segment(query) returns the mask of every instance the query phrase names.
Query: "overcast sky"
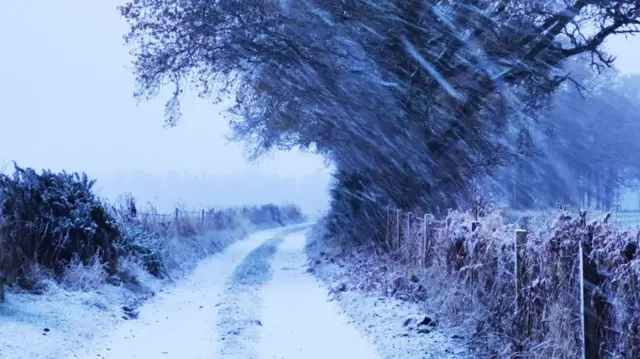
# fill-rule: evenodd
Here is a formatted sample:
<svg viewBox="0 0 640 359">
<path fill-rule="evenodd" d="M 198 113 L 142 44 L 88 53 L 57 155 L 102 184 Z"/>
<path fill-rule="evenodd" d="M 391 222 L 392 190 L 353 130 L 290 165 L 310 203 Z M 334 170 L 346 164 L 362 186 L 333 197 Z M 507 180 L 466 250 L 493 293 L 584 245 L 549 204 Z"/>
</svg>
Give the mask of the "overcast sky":
<svg viewBox="0 0 640 359">
<path fill-rule="evenodd" d="M 216 192 L 223 191 L 224 195 L 217 196 L 218 202 L 249 201 L 255 193 L 261 193 L 257 201 L 271 200 L 280 201 L 301 200 L 309 210 L 321 209 L 326 203 L 326 184 L 329 177 L 320 157 L 296 152 L 278 154 L 273 158 L 266 158 L 258 165 L 248 165 L 244 159 L 242 145 L 227 144 L 223 137 L 228 131 L 227 122 L 220 113 L 226 108 L 213 106 L 205 100 L 187 96 L 183 104 L 183 121 L 174 129 L 163 129 L 163 99 L 138 105 L 132 97 L 133 77 L 129 68 L 130 58 L 121 38 L 127 28 L 115 7 L 123 1 L 105 0 L 95 1 L 77 0 L 39 1 L 3 1 L 0 19 L 0 164 L 13 160 L 24 166 L 86 172 L 99 180 L 101 190 L 109 196 L 130 191 L 148 201 L 160 201 L 167 208 L 180 199 L 193 207 L 216 200 Z M 611 49 L 619 55 L 617 66 L 624 72 L 640 72 L 640 40 L 616 39 L 610 43 Z M 263 175 L 269 185 L 248 190 L 239 185 L 260 181 Z M 181 180 L 192 185 L 176 186 Z M 234 189 L 231 185 L 235 180 L 240 187 Z M 221 188 L 216 183 L 225 181 Z"/>
<path fill-rule="evenodd" d="M 4 1 L 0 13 L 0 164 L 15 160 L 22 166 L 83 171 L 98 179 L 99 188 L 110 198 L 119 193 L 130 192 L 146 201 L 160 202 L 163 209 L 179 200 L 197 207 L 206 198 L 215 198 L 216 205 L 249 201 L 253 195 L 259 203 L 264 200 L 305 202 L 312 210 L 323 205 L 321 198 L 326 197 L 327 172 L 320 158 L 299 152 L 281 153 L 262 159 L 258 165 L 246 163 L 242 145 L 228 144 L 222 135 L 229 133 L 226 119 L 220 114 L 227 108 L 211 105 L 208 101 L 187 95 L 183 103 L 183 118 L 177 127 L 168 130 L 163 127 L 164 98 L 137 106 L 132 96 L 134 84 L 130 66 L 130 57 L 121 39 L 127 28 L 116 9 L 120 1 L 108 0 L 93 1 L 79 0 L 35 1 Z M 298 198 L 295 189 L 304 183 L 314 187 L 306 189 L 312 198 Z M 179 177 L 193 186 L 177 186 Z M 279 175 L 282 181 L 273 181 L 272 175 Z M 232 182 L 238 182 L 239 188 L 229 188 Z M 269 183 L 271 187 L 260 186 L 260 181 Z M 246 184 L 254 182 L 255 188 L 246 188 Z"/>
</svg>

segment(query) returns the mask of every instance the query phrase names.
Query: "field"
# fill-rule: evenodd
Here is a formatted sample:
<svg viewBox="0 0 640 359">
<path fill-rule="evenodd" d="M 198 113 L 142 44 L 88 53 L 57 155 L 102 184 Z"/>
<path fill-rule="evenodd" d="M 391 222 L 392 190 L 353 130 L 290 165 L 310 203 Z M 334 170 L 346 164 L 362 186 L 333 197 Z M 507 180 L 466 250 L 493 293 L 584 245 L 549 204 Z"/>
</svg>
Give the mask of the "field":
<svg viewBox="0 0 640 359">
<path fill-rule="evenodd" d="M 520 222 L 523 218 L 527 217 L 535 223 L 538 223 L 556 220 L 559 211 L 554 209 L 547 209 L 549 210 L 537 211 L 526 211 L 508 212 L 507 217 L 508 221 L 516 222 Z M 640 211 L 619 211 L 617 212 L 612 212 L 610 221 L 619 228 L 630 229 L 640 229 Z M 598 220 L 604 218 L 607 212 L 593 210 L 595 211 L 587 211 L 587 221 Z M 578 217 L 579 210 L 570 210 L 570 213 L 574 213 Z"/>
</svg>

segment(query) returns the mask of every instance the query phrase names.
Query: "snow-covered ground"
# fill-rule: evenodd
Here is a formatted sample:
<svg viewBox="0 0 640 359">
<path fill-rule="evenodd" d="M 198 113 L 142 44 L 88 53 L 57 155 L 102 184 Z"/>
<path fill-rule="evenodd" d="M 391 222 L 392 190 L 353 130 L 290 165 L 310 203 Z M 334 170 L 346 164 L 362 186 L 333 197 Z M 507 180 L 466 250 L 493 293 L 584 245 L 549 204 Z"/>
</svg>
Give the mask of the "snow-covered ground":
<svg viewBox="0 0 640 359">
<path fill-rule="evenodd" d="M 96 352 L 107 357 L 110 351 L 119 351 L 116 338 L 126 341 L 140 334 L 131 331 L 140 330 L 153 322 L 157 331 L 163 332 L 159 325 L 167 324 L 172 328 L 177 321 L 196 315 L 201 316 L 201 312 L 194 313 L 187 301 L 201 300 L 211 294 L 207 292 L 219 278 L 223 283 L 225 274 L 233 270 L 234 260 L 242 261 L 245 246 L 256 245 L 282 228 L 258 232 L 244 240 L 236 242 L 223 252 L 218 250 L 230 244 L 242 231 L 229 235 L 210 234 L 210 238 L 202 238 L 203 244 L 211 247 L 210 253 L 218 253 L 200 262 L 192 273 L 176 283 L 155 280 L 141 271 L 137 274 L 142 286 L 100 286 L 97 290 L 88 292 L 68 291 L 53 283 L 48 283 L 47 290 L 40 295 L 8 291 L 6 301 L 0 304 L 0 359 L 64 359 L 85 356 Z M 197 322 L 192 326 L 195 339 L 199 336 Z M 186 261 L 194 260 L 189 256 L 175 256 Z M 208 287 L 199 285 L 203 281 L 212 281 Z M 167 311 L 165 316 L 153 317 L 161 311 Z M 139 303 L 152 297 L 138 310 Z M 152 342 L 159 340 L 162 336 L 156 336 Z M 192 267 L 188 263 L 181 266 L 187 268 Z M 138 340 L 132 345 L 142 345 Z M 126 354 L 123 358 L 132 357 Z"/>
<path fill-rule="evenodd" d="M 426 314 L 420 306 L 370 293 L 354 290 L 343 284 L 349 280 L 336 264 L 330 262 L 309 267 L 309 259 L 305 250 L 307 224 L 258 232 L 229 246 L 222 252 L 200 262 L 193 272 L 175 284 L 154 289 L 157 293 L 139 308 L 131 318 L 126 317 L 128 310 L 123 308 L 123 288 L 107 286 L 97 292 L 88 293 L 68 292 L 55 288 L 40 296 L 13 293 L 7 302 L 0 306 L 0 359 L 131 358 L 158 358 L 193 359 L 204 358 L 243 359 L 360 358 L 364 359 L 463 358 L 472 357 L 463 343 L 448 331 L 424 322 Z"/>
<path fill-rule="evenodd" d="M 361 253 L 355 250 L 342 248 L 336 242 L 328 243 L 322 239 L 321 226 L 308 233 L 310 240 L 305 250 L 310 260 L 310 271 L 329 288 L 331 300 L 337 302 L 341 311 L 347 315 L 349 322 L 360 330 L 369 340 L 375 344 L 382 359 L 466 359 L 485 357 L 469 344 L 474 329 L 455 327 L 428 309 L 424 303 L 406 300 L 389 294 L 393 291 L 403 292 L 402 286 L 407 287 L 414 283 L 407 284 L 411 273 L 404 271 L 397 272 L 389 268 L 385 270 L 375 270 L 371 266 L 386 267 L 389 263 L 371 257 L 369 253 Z"/>
<path fill-rule="evenodd" d="M 125 316 L 130 311 L 122 306 L 125 288 L 106 286 L 99 291 L 89 293 L 69 292 L 54 286 L 42 296 L 11 293 L 7 302 L 0 305 L 0 359 L 132 358 L 234 358 L 241 359 L 358 358 L 373 359 L 380 358 L 374 341 L 379 338 L 365 336 L 327 295 L 328 289 L 309 272 L 304 247 L 308 224 L 259 232 L 231 245 L 222 252 L 200 262 L 194 271 L 176 284 L 155 288 L 156 294 L 139 308 L 131 318 Z"/>
<path fill-rule="evenodd" d="M 252 235 L 245 240 L 236 242 L 221 253 L 201 262 L 194 272 L 174 287 L 166 290 L 141 308 L 138 319 L 123 323 L 114 330 L 96 339 L 89 348 L 84 348 L 81 358 L 94 358 L 98 356 L 104 358 L 155 358 L 160 357 L 182 359 L 215 358 L 223 345 L 221 342 L 227 333 L 220 333 L 218 324 L 221 316 L 219 307 L 226 307 L 224 301 L 227 281 L 235 270 L 253 250 L 283 229 L 274 229 L 260 232 Z"/>
<path fill-rule="evenodd" d="M 261 293 L 263 310 L 258 351 L 261 358 L 313 359 L 338 358 L 348 359 L 352 358 L 375 359 L 381 358 L 377 352 L 372 338 L 366 338 L 355 326 L 349 325 L 348 317 L 340 314 L 339 306 L 334 302 L 328 301 L 327 289 L 308 272 L 307 259 L 304 250 L 306 239 L 304 232 L 297 232 L 285 238 L 274 258 L 272 264 L 273 278 Z"/>
<path fill-rule="evenodd" d="M 56 286 L 52 285 L 44 295 L 22 294 L 8 293 L 6 302 L 0 304 L 0 359 L 53 359 L 73 357 L 72 353 L 77 348 L 84 347 L 94 339 L 98 333 L 110 330 L 122 322 L 121 301 L 125 294 L 124 288 L 108 287 L 96 292 L 87 293 L 66 291 Z"/>
</svg>

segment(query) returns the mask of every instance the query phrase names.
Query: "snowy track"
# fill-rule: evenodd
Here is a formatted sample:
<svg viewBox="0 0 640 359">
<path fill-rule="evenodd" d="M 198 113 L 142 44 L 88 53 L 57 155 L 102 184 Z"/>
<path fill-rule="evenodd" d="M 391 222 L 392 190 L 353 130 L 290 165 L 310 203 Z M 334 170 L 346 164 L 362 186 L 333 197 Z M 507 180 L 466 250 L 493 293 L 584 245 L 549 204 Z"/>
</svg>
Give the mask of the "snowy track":
<svg viewBox="0 0 640 359">
<path fill-rule="evenodd" d="M 84 358 L 156 358 L 160 357 L 182 359 L 215 358 L 220 346 L 221 337 L 218 330 L 218 308 L 225 293 L 227 280 L 249 253 L 283 229 L 260 232 L 252 235 L 247 239 L 235 243 L 222 252 L 200 263 L 194 272 L 178 285 L 160 294 L 140 308 L 139 319 L 124 322 L 114 331 L 103 337 L 96 340 L 91 351 L 85 354 Z"/>
<path fill-rule="evenodd" d="M 327 291 L 306 269 L 306 256 L 304 252 L 305 236 L 303 232 L 297 232 L 292 235 L 287 236 L 274 256 L 272 265 L 274 277 L 261 293 L 264 310 L 259 350 L 260 358 L 297 359 L 353 358 L 374 359 L 380 358 L 374 347 L 367 342 L 356 329 L 348 324 L 346 317 L 339 315 L 336 303 L 327 301 Z"/>
<path fill-rule="evenodd" d="M 232 245 L 223 252 L 201 263 L 193 274 L 176 286 L 157 296 L 141 308 L 138 319 L 124 322 L 113 331 L 96 339 L 90 350 L 77 351 L 70 357 L 91 358 L 154 358 L 196 359 L 200 358 L 243 359 L 359 358 L 374 359 L 379 358 L 374 348 L 343 317 L 333 303 L 327 302 L 327 290 L 305 270 L 304 233 L 301 227 L 260 232 Z"/>
</svg>

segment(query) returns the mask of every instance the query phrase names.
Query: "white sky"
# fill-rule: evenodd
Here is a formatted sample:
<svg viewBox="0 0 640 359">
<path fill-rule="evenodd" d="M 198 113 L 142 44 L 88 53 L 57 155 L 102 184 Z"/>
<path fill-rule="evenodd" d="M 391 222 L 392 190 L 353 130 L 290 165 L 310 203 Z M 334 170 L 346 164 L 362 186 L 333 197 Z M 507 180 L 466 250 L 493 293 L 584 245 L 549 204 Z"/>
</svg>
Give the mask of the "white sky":
<svg viewBox="0 0 640 359">
<path fill-rule="evenodd" d="M 246 165 L 241 144 L 226 144 L 223 134 L 228 132 L 227 122 L 219 113 L 224 110 L 192 95 L 183 102 L 183 121 L 174 129 L 163 129 L 163 99 L 138 106 L 132 96 L 134 82 L 129 66 L 130 58 L 121 38 L 127 28 L 115 7 L 124 0 L 69 0 L 47 1 L 23 0 L 3 2 L 0 16 L 0 164 L 15 160 L 23 166 L 85 172 L 98 179 L 101 191 L 109 198 L 118 193 L 131 192 L 143 201 L 161 202 L 160 208 L 169 208 L 179 200 L 191 206 L 247 203 L 253 197 L 258 203 L 266 200 L 303 202 L 307 210 L 314 211 L 326 207 L 326 186 L 329 176 L 320 158 L 296 152 L 278 154 L 273 158 L 264 159 L 260 165 Z M 640 72 L 640 40 L 615 39 L 609 43 L 613 51 L 619 54 L 617 65 L 623 72 Z"/>
<path fill-rule="evenodd" d="M 117 193 L 130 192 L 146 201 L 161 202 L 164 209 L 179 200 L 197 207 L 204 197 L 220 194 L 224 197 L 212 205 L 237 204 L 239 197 L 251 203 L 251 189 L 224 187 L 224 194 L 215 182 L 261 182 L 262 176 L 281 175 L 283 181 L 270 181 L 270 187 L 261 189 L 258 203 L 265 200 L 307 202 L 306 198 L 297 198 L 292 187 L 303 183 L 314 183 L 308 190 L 315 198 L 307 209 L 314 210 L 324 204 L 317 197 L 326 197 L 324 192 L 328 175 L 320 158 L 299 152 L 281 153 L 262 160 L 259 166 L 246 164 L 243 147 L 239 144 L 227 144 L 222 134 L 228 133 L 228 121 L 219 114 L 225 109 L 193 96 L 187 96 L 182 104 L 183 118 L 177 127 L 168 130 L 163 127 L 164 98 L 137 106 L 132 95 L 134 84 L 130 66 L 130 57 L 122 39 L 127 27 L 115 8 L 122 1 L 112 0 L 89 1 L 79 0 L 41 1 L 25 0 L 3 2 L 0 17 L 0 164 L 15 160 L 22 166 L 58 170 L 83 171 L 94 177 L 107 197 L 112 197 Z M 200 194 L 189 187 L 179 186 L 172 172 L 183 175 L 183 179 L 193 179 L 205 174 L 210 178 L 199 185 Z"/>
</svg>

